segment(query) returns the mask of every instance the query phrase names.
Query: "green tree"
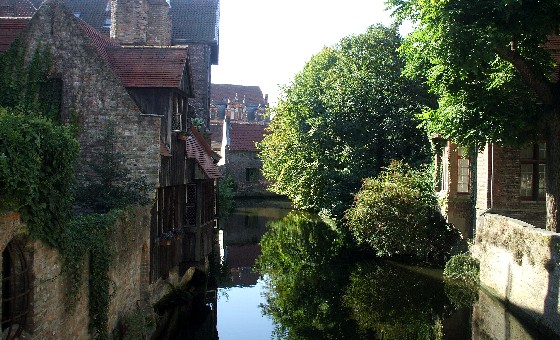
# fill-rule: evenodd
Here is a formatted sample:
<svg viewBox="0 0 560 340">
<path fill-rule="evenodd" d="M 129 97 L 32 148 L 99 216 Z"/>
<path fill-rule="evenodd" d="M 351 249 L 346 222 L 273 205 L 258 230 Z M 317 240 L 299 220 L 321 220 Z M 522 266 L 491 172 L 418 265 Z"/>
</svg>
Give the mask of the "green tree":
<svg viewBox="0 0 560 340">
<path fill-rule="evenodd" d="M 310 60 L 289 86 L 285 87 L 270 127 L 270 132 L 259 145 L 263 162 L 263 174 L 271 183 L 271 190 L 290 198 L 296 207 L 321 211 L 338 217 L 348 207 L 363 178 L 374 176 L 393 159 L 403 159 L 412 164 L 418 164 L 428 161 L 430 151 L 425 133 L 417 128 L 418 122 L 415 117 L 422 106 L 430 102 L 428 94 L 419 82 L 411 81 L 401 76 L 404 64 L 397 51 L 402 41 L 395 29 L 378 25 L 370 27 L 364 34 L 344 38 L 336 46 L 324 49 Z"/>
<path fill-rule="evenodd" d="M 387 0 L 397 17 L 411 19 L 416 22 L 416 29 L 408 37 L 402 48 L 403 54 L 406 58 L 408 75 L 426 77 L 430 90 L 438 96 L 439 105 L 435 109 L 427 110 L 424 115 L 427 128 L 464 145 L 478 146 L 488 141 L 500 143 L 522 143 L 545 137 L 547 144 L 546 186 L 547 196 L 547 230 L 558 230 L 558 202 L 560 191 L 560 99 L 556 63 L 553 54 L 547 48 L 547 40 L 550 35 L 557 34 L 560 27 L 560 1 L 554 0 L 534 1 L 487 1 L 483 0 L 459 1 Z"/>
<path fill-rule="evenodd" d="M 394 162 L 375 178 L 366 179 L 355 200 L 354 204 L 346 213 L 347 224 L 357 241 L 372 248 L 378 256 L 387 257 L 398 257 L 417 262 L 424 262 L 431 264 L 443 265 L 450 256 L 453 246 L 457 245 L 460 239 L 460 233 L 447 223 L 437 208 L 437 199 L 433 191 L 433 181 L 430 174 L 426 171 L 412 169 L 408 166 L 398 162 Z"/>
</svg>

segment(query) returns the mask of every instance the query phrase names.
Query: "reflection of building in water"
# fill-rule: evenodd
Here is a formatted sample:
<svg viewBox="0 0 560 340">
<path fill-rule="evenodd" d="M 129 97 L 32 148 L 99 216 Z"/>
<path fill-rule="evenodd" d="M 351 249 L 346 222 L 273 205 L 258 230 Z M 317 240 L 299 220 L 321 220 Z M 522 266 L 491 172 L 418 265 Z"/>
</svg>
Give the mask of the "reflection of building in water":
<svg viewBox="0 0 560 340">
<path fill-rule="evenodd" d="M 291 209 L 291 203 L 288 201 L 276 200 L 237 200 L 237 210 L 226 220 L 220 222 L 220 231 L 223 235 L 222 245 L 225 250 L 225 260 L 227 267 L 231 269 L 232 286 L 251 286 L 256 284 L 261 274 L 252 271 L 255 261 L 261 253 L 259 242 L 268 229 L 267 223 L 283 218 Z"/>
<path fill-rule="evenodd" d="M 253 271 L 252 269 L 256 260 L 261 252 L 260 244 L 248 244 L 246 245 L 231 245 L 227 247 L 226 258 L 226 264 L 231 270 L 232 286 L 251 286 L 256 284 L 260 276 L 260 274 Z"/>
</svg>

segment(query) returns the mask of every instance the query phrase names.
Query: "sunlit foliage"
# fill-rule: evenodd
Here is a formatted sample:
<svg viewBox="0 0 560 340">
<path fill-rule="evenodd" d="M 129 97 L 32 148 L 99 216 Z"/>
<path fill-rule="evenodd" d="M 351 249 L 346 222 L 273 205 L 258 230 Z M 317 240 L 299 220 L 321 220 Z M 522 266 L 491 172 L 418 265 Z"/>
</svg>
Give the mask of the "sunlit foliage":
<svg viewBox="0 0 560 340">
<path fill-rule="evenodd" d="M 363 178 L 374 176 L 393 159 L 404 160 L 411 164 L 419 164 L 430 161 L 430 151 L 426 134 L 417 128 L 418 122 L 415 117 L 422 107 L 430 102 L 427 93 L 419 82 L 409 80 L 401 76 L 404 64 L 397 51 L 402 41 L 395 29 L 377 25 L 369 28 L 366 33 L 342 39 L 336 46 L 325 48 L 313 57 L 295 77 L 292 83 L 283 89 L 283 96 L 274 111 L 274 118 L 270 126 L 270 132 L 259 146 L 263 163 L 263 174 L 271 183 L 271 189 L 275 192 L 289 197 L 296 207 L 320 211 L 333 216 L 341 216 L 344 210 L 348 208 Z"/>
<path fill-rule="evenodd" d="M 454 227 L 447 223 L 437 208 L 437 199 L 434 194 L 432 177 L 428 171 L 414 169 L 409 166 L 399 162 L 394 162 L 376 178 L 366 179 L 360 191 L 356 196 L 354 205 L 346 212 L 347 224 L 358 242 L 370 246 L 378 256 L 387 257 L 399 257 L 427 263 L 443 265 L 450 256 L 452 247 L 460 240 L 460 233 Z"/>
</svg>

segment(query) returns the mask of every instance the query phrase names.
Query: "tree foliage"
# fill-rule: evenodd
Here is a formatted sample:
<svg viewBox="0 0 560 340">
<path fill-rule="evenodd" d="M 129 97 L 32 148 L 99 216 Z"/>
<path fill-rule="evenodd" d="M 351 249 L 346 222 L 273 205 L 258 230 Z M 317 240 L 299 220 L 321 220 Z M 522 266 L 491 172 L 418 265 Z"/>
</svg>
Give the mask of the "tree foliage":
<svg viewBox="0 0 560 340">
<path fill-rule="evenodd" d="M 450 256 L 451 250 L 460 239 L 460 232 L 447 223 L 437 208 L 437 199 L 433 191 L 433 181 L 428 171 L 416 170 L 398 162 L 394 162 L 376 178 L 366 179 L 356 197 L 354 205 L 346 213 L 347 224 L 359 243 L 367 245 L 373 249 L 378 256 L 393 257 L 402 257 L 426 263 L 443 265 Z"/>
<path fill-rule="evenodd" d="M 424 114 L 425 123 L 428 129 L 463 145 L 479 146 L 488 141 L 513 144 L 545 139 L 547 144 L 546 167 L 547 216 L 547 230 L 557 230 L 560 220 L 560 212 L 557 208 L 560 200 L 560 99 L 558 88 L 558 57 L 547 43 L 551 38 L 557 40 L 560 29 L 560 4 L 559 0 L 525 1 L 508 0 L 502 1 L 490 1 L 484 0 L 459 1 L 387 0 L 399 18 L 412 18 L 418 26 L 401 48 L 407 62 L 408 75 L 427 77 L 427 82 L 432 92 L 438 95 L 439 105 L 436 109 L 426 110 Z"/>
<path fill-rule="evenodd" d="M 401 50 L 407 61 L 407 75 L 426 77 L 431 90 L 438 95 L 440 105 L 435 109 L 426 111 L 424 117 L 430 130 L 451 138 L 464 145 L 481 143 L 491 140 L 497 142 L 521 142 L 528 137 L 533 138 L 542 131 L 544 115 L 549 111 L 551 102 L 544 99 L 551 96 L 554 61 L 549 51 L 544 48 L 547 36 L 558 32 L 560 18 L 557 14 L 560 9 L 560 1 L 535 1 L 452 1 L 388 0 L 398 17 L 416 20 L 417 28 L 408 36 Z"/>
<path fill-rule="evenodd" d="M 275 110 L 269 133 L 259 145 L 263 162 L 263 174 L 272 183 L 271 188 L 274 192 L 288 196 L 296 207 L 326 212 L 333 215 L 340 215 L 352 203 L 352 195 L 358 190 L 362 178 L 375 176 L 381 168 L 394 159 L 403 159 L 412 164 L 419 164 L 428 161 L 430 153 L 426 135 L 417 128 L 418 122 L 415 117 L 422 106 L 430 102 L 429 96 L 420 83 L 406 79 L 401 76 L 404 65 L 397 52 L 402 40 L 393 27 L 372 26 L 363 34 L 344 38 L 336 46 L 324 49 L 312 58 L 296 76 L 291 84 L 283 89 L 283 96 Z"/>
</svg>

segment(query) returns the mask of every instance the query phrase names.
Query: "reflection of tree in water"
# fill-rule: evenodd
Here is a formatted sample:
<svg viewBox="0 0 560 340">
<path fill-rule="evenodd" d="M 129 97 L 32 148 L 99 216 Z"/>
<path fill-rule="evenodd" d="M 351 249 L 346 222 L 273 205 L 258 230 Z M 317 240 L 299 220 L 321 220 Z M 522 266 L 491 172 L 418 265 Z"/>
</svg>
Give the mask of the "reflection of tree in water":
<svg viewBox="0 0 560 340">
<path fill-rule="evenodd" d="M 277 337 L 291 339 L 397 339 L 433 339 L 441 337 L 441 320 L 451 306 L 444 293 L 443 283 L 436 278 L 431 278 L 388 263 L 357 262 L 351 259 L 344 232 L 309 215 L 299 212 L 290 214 L 283 219 L 269 225 L 269 231 L 261 241 L 262 253 L 257 264 L 258 270 L 267 277 L 266 303 L 262 307 L 263 313 L 272 317 L 276 324 Z"/>
<path fill-rule="evenodd" d="M 416 273 L 404 268 L 388 263 L 367 263 L 363 262 L 355 265 L 350 277 L 349 283 L 344 292 L 343 300 L 345 305 L 352 310 L 352 316 L 361 328 L 374 331 L 378 338 L 387 339 L 440 339 L 442 335 L 442 320 L 447 310 L 451 309 L 450 303 L 443 291 L 444 287 L 441 280 Z"/>
</svg>

